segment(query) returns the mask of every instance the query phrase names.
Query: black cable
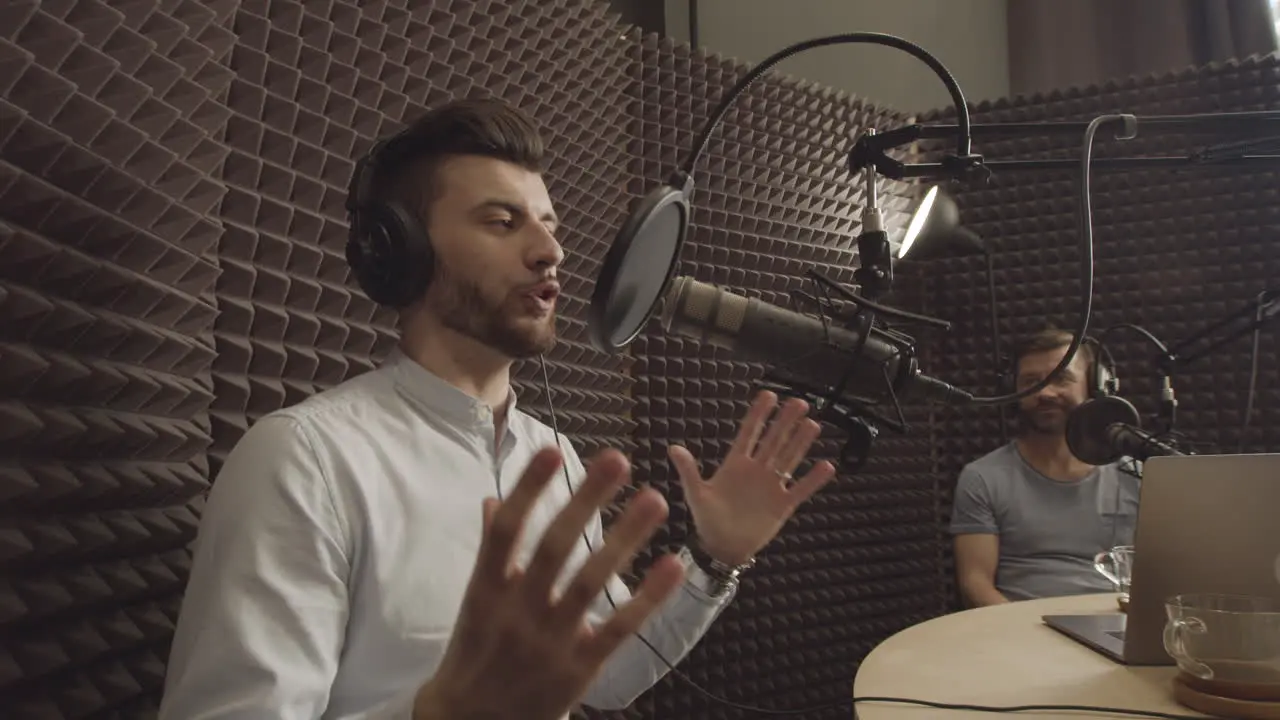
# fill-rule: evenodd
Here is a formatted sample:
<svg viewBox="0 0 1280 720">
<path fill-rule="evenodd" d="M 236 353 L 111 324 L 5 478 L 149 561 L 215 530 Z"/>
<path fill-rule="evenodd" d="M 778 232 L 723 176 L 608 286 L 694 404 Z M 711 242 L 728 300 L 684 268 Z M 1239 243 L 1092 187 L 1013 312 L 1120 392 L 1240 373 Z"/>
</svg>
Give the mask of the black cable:
<svg viewBox="0 0 1280 720">
<path fill-rule="evenodd" d="M 1204 720 L 1203 716 L 1197 716 L 1131 709 L 1112 708 L 1101 706 L 1044 704 L 1040 705 L 996 706 L 987 706 L 972 704 L 957 704 L 889 697 L 868 697 L 854 697 L 852 703 L 865 703 L 874 702 L 915 705 L 937 709 L 983 712 L 1006 713 L 1054 711 L 1065 711 L 1089 713 L 1104 715 L 1121 715 L 1169 720 Z"/>
<path fill-rule="evenodd" d="M 905 51 L 925 63 L 943 82 L 950 96 L 957 115 L 957 156 L 963 158 L 970 155 L 971 138 L 969 110 L 961 89 L 950 71 L 936 58 L 921 47 L 904 39 L 882 33 L 866 32 L 856 32 L 815 38 L 789 46 L 768 57 L 752 68 L 723 98 L 694 144 L 694 149 L 680 171 L 687 177 L 692 175 L 698 159 L 705 150 L 711 135 L 721 122 L 729 109 L 746 90 L 761 76 L 776 64 L 789 57 L 814 48 L 836 44 L 853 43 L 868 43 L 886 46 Z"/>
<path fill-rule="evenodd" d="M 696 51 L 699 47 L 699 12 L 697 0 L 688 0 L 689 43 L 691 48 Z"/>
<path fill-rule="evenodd" d="M 1092 310 L 1094 272 L 1092 263 L 1094 259 L 1091 196 L 1091 178 L 1093 145 L 1099 128 L 1104 124 L 1118 122 L 1123 124 L 1124 132 L 1116 134 L 1116 139 L 1127 140 L 1136 136 L 1136 118 L 1130 114 L 1110 114 L 1096 117 L 1087 125 L 1082 143 L 1080 179 L 1080 212 L 1079 216 L 1081 303 L 1079 327 L 1062 359 L 1057 366 L 1038 382 L 1022 390 L 990 397 L 974 397 L 968 400 L 968 404 L 985 405 L 995 405 L 1013 403 L 1037 393 L 1052 382 L 1067 369 L 1087 334 Z"/>
<path fill-rule="evenodd" d="M 1257 312 L 1255 318 L 1257 324 L 1254 328 L 1252 342 L 1250 379 L 1248 388 L 1246 405 L 1237 443 L 1237 454 L 1243 454 L 1248 431 L 1250 427 L 1256 399 L 1257 384 L 1259 373 L 1260 341 L 1263 321 L 1266 313 L 1265 299 L 1267 292 L 1259 294 Z"/>
<path fill-rule="evenodd" d="M 1129 330 L 1137 333 L 1151 343 L 1161 355 L 1163 357 L 1169 355 L 1169 350 L 1166 344 L 1158 338 L 1155 334 L 1139 325 L 1132 323 L 1122 323 L 1106 328 L 1099 336 L 1098 341 L 1101 345 L 1107 336 L 1119 330 Z"/>
<path fill-rule="evenodd" d="M 1107 337 L 1121 330 L 1131 331 L 1139 335 L 1155 348 L 1160 358 L 1159 367 L 1167 368 L 1165 361 L 1172 357 L 1168 345 L 1152 332 L 1135 323 L 1120 323 L 1105 328 L 1096 339 L 1097 349 L 1099 357 L 1095 359 L 1095 364 L 1105 358 L 1113 373 L 1117 370 L 1106 344 Z M 1172 370 L 1164 369 L 1159 373 L 1160 383 L 1158 404 L 1160 409 L 1156 417 L 1164 420 L 1164 428 L 1154 435 L 1155 439 L 1169 435 L 1175 431 L 1177 406 L 1172 384 Z"/>
<path fill-rule="evenodd" d="M 998 369 L 999 377 L 1003 378 L 1005 374 L 1001 348 L 1001 337 L 999 332 L 997 298 L 995 285 L 994 254 L 988 245 L 985 249 L 985 267 L 989 308 L 990 338 L 992 345 L 992 355 L 993 367 Z M 1001 435 L 1001 439 L 1008 438 L 1008 405 L 1002 404 L 998 407 Z"/>
</svg>

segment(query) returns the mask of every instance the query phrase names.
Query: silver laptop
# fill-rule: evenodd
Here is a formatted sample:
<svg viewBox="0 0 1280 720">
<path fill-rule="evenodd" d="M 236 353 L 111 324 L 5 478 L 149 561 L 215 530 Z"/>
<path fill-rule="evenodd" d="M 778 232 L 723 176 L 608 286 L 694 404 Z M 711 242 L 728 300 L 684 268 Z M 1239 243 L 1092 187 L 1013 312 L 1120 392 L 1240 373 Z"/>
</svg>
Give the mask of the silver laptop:
<svg viewBox="0 0 1280 720">
<path fill-rule="evenodd" d="M 1135 550 L 1128 613 L 1043 616 L 1045 624 L 1122 663 L 1130 665 L 1173 665 L 1173 661 L 1163 648 L 1163 631 L 1166 621 L 1165 600 L 1174 595 L 1197 592 L 1239 594 L 1280 598 L 1280 533 L 1274 528 L 1280 501 L 1280 454 L 1153 457 L 1144 464 L 1134 544 Z"/>
</svg>

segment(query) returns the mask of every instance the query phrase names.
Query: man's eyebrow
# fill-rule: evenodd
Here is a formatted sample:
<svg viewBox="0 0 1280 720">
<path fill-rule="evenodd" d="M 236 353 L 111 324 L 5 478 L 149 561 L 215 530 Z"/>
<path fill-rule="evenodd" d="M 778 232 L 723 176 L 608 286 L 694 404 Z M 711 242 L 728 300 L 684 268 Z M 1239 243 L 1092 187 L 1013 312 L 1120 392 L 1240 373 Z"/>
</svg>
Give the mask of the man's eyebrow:
<svg viewBox="0 0 1280 720">
<path fill-rule="evenodd" d="M 506 211 L 514 215 L 528 215 L 524 207 L 518 203 L 495 198 L 486 200 L 476 206 L 475 211 L 479 212 L 490 209 L 498 209 Z M 542 222 L 548 223 L 554 226 L 559 226 L 560 220 L 554 211 L 548 211 L 539 218 Z"/>
</svg>

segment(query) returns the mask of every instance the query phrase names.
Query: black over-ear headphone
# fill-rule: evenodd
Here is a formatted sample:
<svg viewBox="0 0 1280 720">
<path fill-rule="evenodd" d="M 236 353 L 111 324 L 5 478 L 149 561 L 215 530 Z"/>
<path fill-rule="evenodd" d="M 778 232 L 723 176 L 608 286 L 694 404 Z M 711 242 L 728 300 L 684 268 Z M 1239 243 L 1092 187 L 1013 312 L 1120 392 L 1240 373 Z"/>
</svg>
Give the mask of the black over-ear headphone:
<svg viewBox="0 0 1280 720">
<path fill-rule="evenodd" d="M 1090 336 L 1086 336 L 1084 343 L 1091 344 L 1093 352 L 1093 359 L 1088 368 L 1088 391 L 1090 399 L 1117 395 L 1119 391 L 1119 379 L 1112 356 L 1103 344 Z"/>
<path fill-rule="evenodd" d="M 1086 370 L 1086 379 L 1087 397 L 1091 399 L 1119 394 L 1119 379 L 1112 356 L 1105 346 L 1087 334 L 1081 344 L 1081 348 L 1088 346 L 1092 351 L 1092 358 Z M 1019 358 L 1011 354 L 1008 358 L 1008 362 L 1005 374 L 1005 382 L 1008 392 L 1016 391 L 1016 386 Z"/>
<path fill-rule="evenodd" d="M 346 246 L 346 259 L 364 293 L 377 304 L 400 309 L 418 299 L 426 292 L 434 271 L 434 252 L 424 226 L 416 209 L 406 207 L 394 198 L 385 196 L 385 189 L 380 186 L 393 170 L 415 157 L 407 131 L 403 130 L 387 138 L 376 141 L 367 153 L 356 161 L 349 186 L 346 204 L 349 224 L 349 237 Z"/>
</svg>

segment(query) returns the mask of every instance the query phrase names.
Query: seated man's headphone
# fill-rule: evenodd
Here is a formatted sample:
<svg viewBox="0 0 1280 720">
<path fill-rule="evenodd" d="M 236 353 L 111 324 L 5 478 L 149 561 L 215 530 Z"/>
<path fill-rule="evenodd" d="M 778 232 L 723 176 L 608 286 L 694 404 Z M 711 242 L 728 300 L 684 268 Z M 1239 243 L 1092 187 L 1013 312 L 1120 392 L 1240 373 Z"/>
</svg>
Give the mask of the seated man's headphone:
<svg viewBox="0 0 1280 720">
<path fill-rule="evenodd" d="M 1119 391 L 1119 379 L 1113 359 L 1105 346 L 1090 336 L 1086 336 L 1082 345 L 1089 344 L 1093 350 L 1093 360 L 1088 367 L 1088 393 L 1090 399 L 1117 395 Z"/>
<path fill-rule="evenodd" d="M 1092 359 L 1086 369 L 1087 400 L 1119 394 L 1119 378 L 1109 351 L 1093 337 L 1086 335 L 1080 347 L 1088 346 L 1092 351 Z M 1016 383 L 1019 358 L 1010 355 L 1005 380 L 1008 391 L 1013 392 L 1017 390 Z"/>
<path fill-rule="evenodd" d="M 394 171 L 413 161 L 418 154 L 408 128 L 387 138 L 376 141 L 365 155 L 357 159 L 349 185 L 346 206 L 348 212 L 349 236 L 345 251 L 347 261 L 364 293 L 377 304 L 401 310 L 424 295 L 434 274 L 434 252 L 417 208 L 409 208 L 387 193 L 384 184 Z"/>
</svg>

